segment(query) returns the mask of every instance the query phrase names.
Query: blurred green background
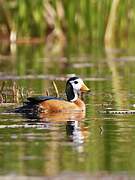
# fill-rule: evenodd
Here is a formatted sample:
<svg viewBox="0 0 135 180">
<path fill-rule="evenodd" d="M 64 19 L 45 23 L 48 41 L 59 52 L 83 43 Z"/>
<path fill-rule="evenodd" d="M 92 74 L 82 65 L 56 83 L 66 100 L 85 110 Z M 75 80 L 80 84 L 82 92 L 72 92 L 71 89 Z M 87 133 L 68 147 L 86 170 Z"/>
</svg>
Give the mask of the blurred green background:
<svg viewBox="0 0 135 180">
<path fill-rule="evenodd" d="M 75 44 L 79 42 L 85 43 L 85 45 L 98 44 L 100 43 L 108 45 L 108 42 L 112 44 L 112 41 L 116 41 L 117 37 L 117 46 L 122 48 L 126 48 L 130 45 L 129 40 L 133 41 L 133 36 L 135 36 L 135 15 L 134 11 L 135 7 L 135 1 L 133 0 L 81 0 L 80 1 L 76 0 L 33 0 L 35 1 L 27 0 L 0 0 L 0 39 L 6 39 L 15 40 L 11 38 L 11 34 L 15 33 L 18 41 L 25 41 L 31 38 L 38 38 L 44 40 L 47 42 L 52 40 L 56 42 L 61 43 L 61 45 L 70 44 L 71 42 Z"/>
</svg>

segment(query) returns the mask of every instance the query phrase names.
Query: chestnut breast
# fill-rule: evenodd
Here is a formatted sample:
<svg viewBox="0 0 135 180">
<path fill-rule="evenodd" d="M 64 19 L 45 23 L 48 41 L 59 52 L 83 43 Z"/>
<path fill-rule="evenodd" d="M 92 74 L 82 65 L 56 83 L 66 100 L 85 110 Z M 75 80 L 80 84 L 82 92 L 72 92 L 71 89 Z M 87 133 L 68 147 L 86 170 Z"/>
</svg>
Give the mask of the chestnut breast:
<svg viewBox="0 0 135 180">
<path fill-rule="evenodd" d="M 77 111 L 85 111 L 85 105 L 83 101 L 78 98 L 75 102 L 62 101 L 54 99 L 41 102 L 40 104 L 40 108 L 43 109 L 48 112 L 60 112 L 64 111 L 62 112 Z"/>
</svg>

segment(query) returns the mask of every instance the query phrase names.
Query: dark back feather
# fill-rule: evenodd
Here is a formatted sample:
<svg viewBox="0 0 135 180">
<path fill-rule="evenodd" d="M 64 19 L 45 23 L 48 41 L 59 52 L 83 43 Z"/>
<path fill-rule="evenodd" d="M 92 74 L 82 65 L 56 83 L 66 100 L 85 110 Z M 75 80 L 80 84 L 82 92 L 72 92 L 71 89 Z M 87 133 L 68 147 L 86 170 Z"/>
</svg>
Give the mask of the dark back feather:
<svg viewBox="0 0 135 180">
<path fill-rule="evenodd" d="M 44 101 L 51 100 L 55 99 L 53 100 L 65 100 L 63 98 L 59 98 L 51 96 L 32 96 L 34 97 L 29 97 L 27 98 L 28 102 L 25 103 L 30 103 L 37 104 L 43 102 Z"/>
</svg>

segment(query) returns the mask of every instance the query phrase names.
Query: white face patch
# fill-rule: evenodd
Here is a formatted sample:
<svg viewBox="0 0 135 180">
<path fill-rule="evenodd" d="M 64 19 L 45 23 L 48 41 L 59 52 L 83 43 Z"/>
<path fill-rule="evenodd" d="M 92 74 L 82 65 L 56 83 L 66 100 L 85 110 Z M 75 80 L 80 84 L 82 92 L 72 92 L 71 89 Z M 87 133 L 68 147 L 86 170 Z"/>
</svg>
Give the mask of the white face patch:
<svg viewBox="0 0 135 180">
<path fill-rule="evenodd" d="M 82 79 L 78 78 L 79 79 L 76 79 L 72 81 L 70 81 L 71 84 L 75 92 L 76 90 L 78 92 L 81 88 L 84 83 L 83 83 Z"/>
</svg>

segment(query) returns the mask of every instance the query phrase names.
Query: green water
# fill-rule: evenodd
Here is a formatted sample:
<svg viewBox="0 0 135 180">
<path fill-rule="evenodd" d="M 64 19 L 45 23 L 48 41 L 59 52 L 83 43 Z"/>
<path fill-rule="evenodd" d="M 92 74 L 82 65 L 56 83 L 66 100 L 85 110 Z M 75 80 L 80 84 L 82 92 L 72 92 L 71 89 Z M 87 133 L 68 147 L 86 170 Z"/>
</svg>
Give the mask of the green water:
<svg viewBox="0 0 135 180">
<path fill-rule="evenodd" d="M 5 81 L 8 86 L 13 81 L 26 90 L 33 90 L 35 94 L 43 94 L 47 88 L 51 95 L 56 95 L 52 85 L 52 80 L 55 80 L 59 90 L 60 96 L 65 97 L 64 93 L 65 79 L 71 75 L 75 74 L 83 78 L 88 87 L 91 89 L 91 94 L 85 94 L 84 99 L 87 110 L 85 118 L 80 123 L 76 117 L 72 117 L 72 122 L 65 117 L 58 117 L 54 120 L 46 118 L 40 120 L 34 119 L 29 119 L 21 115 L 3 113 L 15 107 L 0 105 L 0 175 L 35 176 L 47 176 L 56 175 L 58 176 L 62 173 L 84 173 L 95 174 L 100 173 L 123 174 L 134 174 L 135 170 L 135 114 L 121 115 L 115 115 L 103 114 L 100 112 L 107 109 L 124 110 L 134 109 L 135 97 L 135 57 L 132 50 L 118 51 L 118 54 L 113 54 L 113 58 L 107 57 L 104 50 L 100 47 L 82 49 L 70 48 L 60 52 L 55 52 L 47 51 L 43 45 L 30 46 L 22 45 L 16 47 L 16 50 L 11 53 L 9 51 L 9 47 L 4 46 L 1 50 L 0 65 L 0 83 Z"/>
</svg>

